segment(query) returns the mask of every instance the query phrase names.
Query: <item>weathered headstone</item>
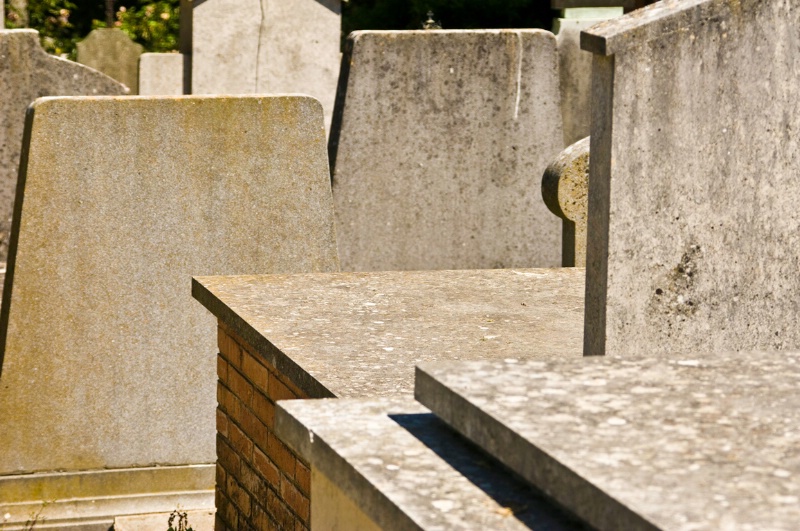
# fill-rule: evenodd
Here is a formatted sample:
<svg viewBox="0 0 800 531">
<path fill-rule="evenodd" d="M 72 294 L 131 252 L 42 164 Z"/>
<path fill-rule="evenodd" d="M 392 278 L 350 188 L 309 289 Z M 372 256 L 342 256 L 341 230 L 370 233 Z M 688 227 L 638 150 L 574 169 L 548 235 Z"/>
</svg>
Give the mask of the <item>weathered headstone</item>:
<svg viewBox="0 0 800 531">
<path fill-rule="evenodd" d="M 338 268 L 322 108 L 309 97 L 174 98 L 55 98 L 36 101 L 28 116 L 25 148 L 0 326 L 4 349 L 0 395 L 0 475 L 54 470 L 65 471 L 213 463 L 215 459 L 216 353 L 215 320 L 190 298 L 190 275 L 331 271 Z"/>
<path fill-rule="evenodd" d="M 541 201 L 540 182 L 544 170 L 563 148 L 556 42 L 552 33 L 538 30 L 358 32 L 350 35 L 330 143 L 339 248 L 343 270 L 448 269 L 555 266 L 560 265 L 560 222 Z"/>
<path fill-rule="evenodd" d="M 796 182 L 800 167 L 800 105 L 800 39 L 795 38 L 800 21 L 800 12 L 792 2 L 693 0 L 658 3 L 627 17 L 599 25 L 583 35 L 583 48 L 594 52 L 594 108 L 590 169 L 585 354 L 635 352 L 668 355 L 701 351 L 800 348 L 798 268 L 800 264 L 800 188 Z"/>
<path fill-rule="evenodd" d="M 335 97 L 340 59 L 341 7 L 340 0 L 285 0 L 278 2 L 267 2 L 263 0 L 194 0 L 192 13 L 192 94 L 302 93 L 312 95 L 322 103 L 328 125 Z"/>
<path fill-rule="evenodd" d="M 0 197 L 0 261 L 5 262 L 8 250 L 8 243 L 19 164 L 26 107 L 38 97 L 56 95 L 110 95 L 127 93 L 124 86 L 103 74 L 79 64 L 46 54 L 40 46 L 38 33 L 33 30 L 0 30 L 0 118 Z"/>
<path fill-rule="evenodd" d="M 591 121 L 591 76 L 592 54 L 580 49 L 580 32 L 602 21 L 622 15 L 623 11 L 623 0 L 617 0 L 617 7 L 575 7 L 563 9 L 560 17 L 555 19 L 553 30 L 557 37 L 559 56 L 559 68 L 561 88 L 561 102 L 565 145 L 570 145 L 590 135 Z M 555 0 L 552 4 L 560 4 Z M 584 4 L 590 3 L 584 0 Z"/>
<path fill-rule="evenodd" d="M 139 94 L 147 96 L 168 95 L 182 95 L 184 91 L 184 55 L 176 53 L 143 53 L 139 61 Z"/>
<path fill-rule="evenodd" d="M 98 70 L 119 81 L 129 88 L 131 94 L 138 94 L 139 80 L 139 58 L 144 49 L 140 44 L 133 42 L 125 32 L 117 28 L 101 28 L 93 30 L 83 41 L 77 43 L 77 61 Z"/>
</svg>

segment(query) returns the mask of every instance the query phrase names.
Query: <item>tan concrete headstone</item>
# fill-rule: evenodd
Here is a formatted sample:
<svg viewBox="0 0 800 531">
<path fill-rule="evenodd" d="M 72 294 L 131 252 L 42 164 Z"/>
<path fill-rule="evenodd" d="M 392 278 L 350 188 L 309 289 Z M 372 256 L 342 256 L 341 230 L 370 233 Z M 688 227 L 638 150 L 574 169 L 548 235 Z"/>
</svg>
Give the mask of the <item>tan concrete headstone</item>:
<svg viewBox="0 0 800 531">
<path fill-rule="evenodd" d="M 140 56 L 139 63 L 139 94 L 145 96 L 184 95 L 184 65 L 185 55 L 177 53 L 145 53 Z"/>
<path fill-rule="evenodd" d="M 275 1 L 253 0 L 194 0 L 192 10 L 192 94 L 304 93 L 313 96 L 322 103 L 328 126 L 333 109 L 340 63 L 341 11 L 341 0 L 289 0 Z"/>
<path fill-rule="evenodd" d="M 191 298 L 191 275 L 334 271 L 338 268 L 322 108 L 308 97 L 273 97 L 91 98 L 50 98 L 36 101 L 27 118 L 26 146 L 0 324 L 4 348 L 0 394 L 0 474 L 211 463 L 215 460 L 216 354 L 215 319 Z"/>
<path fill-rule="evenodd" d="M 140 44 L 136 43 L 123 31 L 117 28 L 100 28 L 94 30 L 82 41 L 77 44 L 77 61 L 98 70 L 119 81 L 129 88 L 131 94 L 138 94 L 139 80 L 139 56 L 143 54 L 144 49 Z"/>
<path fill-rule="evenodd" d="M 542 174 L 563 148 L 556 40 L 552 33 L 540 30 L 354 32 L 350 37 L 330 143 L 339 248 L 343 271 L 414 269 L 470 269 L 516 267 L 555 267 L 561 264 L 561 222 L 543 203 L 540 190 Z"/>
<path fill-rule="evenodd" d="M 65 95 L 113 95 L 126 93 L 125 87 L 107 76 L 83 65 L 47 54 L 40 46 L 38 32 L 31 30 L 0 30 L 0 263 L 6 260 L 19 164 L 26 108 L 37 98 L 44 96 Z"/>
</svg>

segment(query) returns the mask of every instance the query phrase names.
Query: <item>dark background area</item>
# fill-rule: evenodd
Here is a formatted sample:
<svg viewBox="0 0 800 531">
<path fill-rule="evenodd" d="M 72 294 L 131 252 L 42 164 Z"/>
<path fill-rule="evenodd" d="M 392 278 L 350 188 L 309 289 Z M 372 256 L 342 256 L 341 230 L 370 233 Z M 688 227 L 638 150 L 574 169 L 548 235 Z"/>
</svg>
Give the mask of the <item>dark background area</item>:
<svg viewBox="0 0 800 531">
<path fill-rule="evenodd" d="M 342 3 L 342 41 L 352 31 L 363 29 L 421 29 L 429 11 L 433 11 L 433 19 L 445 29 L 506 28 L 539 28 L 550 29 L 555 11 L 550 10 L 550 0 L 347 0 Z M 106 0 L 28 0 L 26 13 L 20 13 L 18 7 L 26 3 L 24 0 L 4 0 L 6 9 L 5 28 L 32 27 L 40 32 L 44 48 L 50 53 L 75 58 L 75 43 L 83 39 L 92 29 L 106 26 Z M 111 9 L 113 25 L 125 31 L 150 52 L 162 52 L 178 49 L 178 20 L 179 0 L 115 0 Z"/>
</svg>

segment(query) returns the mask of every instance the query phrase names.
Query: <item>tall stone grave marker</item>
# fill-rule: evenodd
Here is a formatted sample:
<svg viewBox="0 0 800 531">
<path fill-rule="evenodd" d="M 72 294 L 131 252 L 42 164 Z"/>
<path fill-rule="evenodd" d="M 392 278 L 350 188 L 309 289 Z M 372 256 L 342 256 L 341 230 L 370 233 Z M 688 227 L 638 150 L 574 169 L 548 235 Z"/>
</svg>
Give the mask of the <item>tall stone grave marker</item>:
<svg viewBox="0 0 800 531">
<path fill-rule="evenodd" d="M 88 67 L 47 54 L 40 46 L 38 33 L 33 30 L 0 30 L 0 118 L 0 207 L 0 261 L 6 261 L 8 244 L 24 126 L 25 110 L 32 101 L 39 97 L 51 95 L 103 95 L 126 94 L 126 87 L 112 79 Z"/>
<path fill-rule="evenodd" d="M 800 349 L 800 286 L 797 272 L 800 267 L 800 183 L 800 85 L 796 82 L 800 66 L 800 10 L 789 0 L 759 1 L 688 0 L 660 2 L 626 17 L 597 25 L 583 35 L 583 48 L 594 52 L 594 111 L 591 143 L 585 334 L 585 354 L 633 352 L 672 355 L 698 351 Z"/>
<path fill-rule="evenodd" d="M 322 110 L 318 102 L 309 97 L 57 98 L 38 100 L 29 112 L 6 287 L 0 319 L 0 339 L 4 348 L 0 392 L 0 475 L 61 470 L 65 474 L 104 469 L 132 470 L 157 465 L 166 478 L 173 466 L 215 462 L 216 346 L 214 319 L 190 298 L 191 275 L 332 271 L 338 269 Z"/>
<path fill-rule="evenodd" d="M 341 5 L 340 0 L 285 0 L 278 2 L 268 2 L 264 0 L 193 0 L 192 5 L 192 94 L 302 93 L 312 95 L 322 103 L 328 125 L 335 97 L 340 59 Z"/>
<path fill-rule="evenodd" d="M 117 28 L 100 28 L 94 30 L 82 41 L 77 44 L 77 60 L 81 63 L 96 69 L 121 82 L 129 88 L 131 94 L 138 94 L 139 80 L 139 58 L 142 54 L 144 49 L 141 45 L 132 41 L 125 32 Z"/>
<path fill-rule="evenodd" d="M 560 220 L 547 210 L 539 192 L 542 173 L 563 148 L 556 41 L 551 33 L 539 30 L 356 32 L 349 38 L 330 143 L 339 248 L 343 270 L 432 269 L 471 269 L 560 265 Z"/>
<path fill-rule="evenodd" d="M 553 31 L 557 36 L 560 68 L 562 117 L 564 121 L 564 137 L 565 145 L 570 145 L 590 135 L 591 121 L 591 76 L 592 54 L 580 49 L 580 32 L 607 19 L 622 15 L 624 0 L 614 0 L 598 3 L 591 0 L 554 0 L 551 4 L 554 9 L 558 6 L 569 6 L 563 9 L 559 18 L 554 19 Z"/>
</svg>

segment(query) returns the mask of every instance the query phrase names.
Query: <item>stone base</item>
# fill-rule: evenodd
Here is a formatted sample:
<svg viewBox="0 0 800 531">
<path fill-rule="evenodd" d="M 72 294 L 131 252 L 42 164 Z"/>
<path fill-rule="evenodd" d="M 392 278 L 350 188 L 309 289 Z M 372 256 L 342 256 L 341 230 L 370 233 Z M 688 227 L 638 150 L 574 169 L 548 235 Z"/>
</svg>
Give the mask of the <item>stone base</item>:
<svg viewBox="0 0 800 531">
<path fill-rule="evenodd" d="M 3 531 L 26 530 L 26 523 L 38 515 L 35 529 L 54 529 L 109 530 L 117 516 L 164 512 L 168 513 L 179 507 L 183 510 L 214 510 L 214 464 L 180 466 L 33 474 L 0 477 L 0 521 Z"/>
</svg>

